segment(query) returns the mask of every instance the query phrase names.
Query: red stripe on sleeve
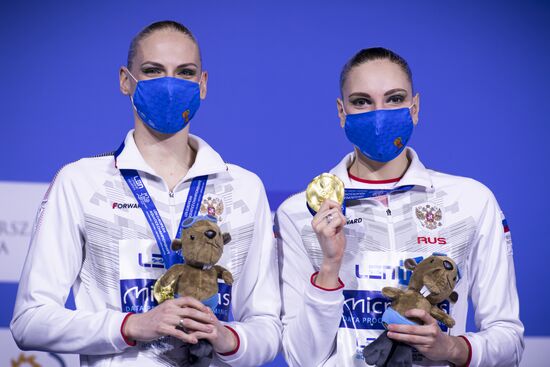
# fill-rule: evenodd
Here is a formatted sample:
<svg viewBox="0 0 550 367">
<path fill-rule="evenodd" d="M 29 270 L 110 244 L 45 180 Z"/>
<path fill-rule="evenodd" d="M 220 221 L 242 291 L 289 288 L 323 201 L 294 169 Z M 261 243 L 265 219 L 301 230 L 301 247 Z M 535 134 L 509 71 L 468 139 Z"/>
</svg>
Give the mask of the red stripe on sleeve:
<svg viewBox="0 0 550 367">
<path fill-rule="evenodd" d="M 312 285 L 317 288 L 326 291 L 335 291 L 343 288 L 345 285 L 341 279 L 339 278 L 338 277 L 339 286 L 336 288 L 331 289 L 318 286 L 315 282 L 316 276 L 317 276 L 319 272 L 314 272 L 316 273 L 313 273 L 310 279 Z"/>
<path fill-rule="evenodd" d="M 223 325 L 228 329 L 234 334 L 236 338 L 237 344 L 234 350 L 231 351 L 226 353 L 218 353 L 222 356 L 229 356 L 235 354 L 239 350 L 240 344 L 240 339 L 238 334 L 233 328 L 228 325 Z"/>
<path fill-rule="evenodd" d="M 469 367 L 472 357 L 472 348 L 471 344 L 468 339 L 467 337 L 460 335 L 459 337 L 463 339 L 466 343 L 468 347 L 468 357 L 467 361 L 464 366 L 465 367 Z"/>
<path fill-rule="evenodd" d="M 130 316 L 134 314 L 135 313 L 131 312 L 126 315 L 121 324 L 120 331 L 123 338 L 126 343 L 130 346 L 134 346 L 138 343 L 134 340 L 131 340 L 124 334 L 123 329 L 124 331 L 124 326 Z"/>
</svg>

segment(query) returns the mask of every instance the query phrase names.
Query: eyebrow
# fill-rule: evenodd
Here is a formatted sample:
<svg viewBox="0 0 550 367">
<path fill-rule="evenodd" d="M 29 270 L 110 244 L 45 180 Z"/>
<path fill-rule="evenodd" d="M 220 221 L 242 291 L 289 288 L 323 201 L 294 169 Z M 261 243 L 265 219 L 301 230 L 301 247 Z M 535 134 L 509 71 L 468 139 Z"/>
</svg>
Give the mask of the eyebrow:
<svg viewBox="0 0 550 367">
<path fill-rule="evenodd" d="M 354 97 L 359 97 L 372 98 L 368 93 L 364 92 L 354 92 L 348 96 L 348 99 Z M 384 93 L 384 97 L 385 96 L 391 95 L 397 92 L 401 92 L 407 95 L 407 91 L 405 89 L 399 88 L 394 88 L 396 89 L 392 89 Z"/>
<path fill-rule="evenodd" d="M 164 65 L 161 64 L 156 62 L 150 61 L 146 61 L 141 64 L 141 66 L 147 65 L 146 64 L 161 68 L 164 68 Z M 181 64 L 176 67 L 176 69 L 179 69 L 185 67 L 193 66 L 196 68 L 198 68 L 198 64 L 197 66 L 196 64 L 191 62 L 192 63 L 187 63 Z"/>
<path fill-rule="evenodd" d="M 348 96 L 348 99 L 354 97 L 362 97 L 371 98 L 371 97 L 368 93 L 362 92 L 354 92 Z"/>
<path fill-rule="evenodd" d="M 386 92 L 385 92 L 384 96 L 387 96 L 393 94 L 397 92 L 404 92 L 406 96 L 407 92 L 407 91 L 403 89 L 399 88 L 394 88 L 396 89 L 392 89 Z"/>
</svg>

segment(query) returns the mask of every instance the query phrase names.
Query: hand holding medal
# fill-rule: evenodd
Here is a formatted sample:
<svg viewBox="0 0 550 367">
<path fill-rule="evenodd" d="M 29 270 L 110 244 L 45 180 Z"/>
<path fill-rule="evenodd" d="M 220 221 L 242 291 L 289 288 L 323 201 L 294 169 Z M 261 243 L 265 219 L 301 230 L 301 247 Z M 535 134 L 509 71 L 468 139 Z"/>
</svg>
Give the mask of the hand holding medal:
<svg viewBox="0 0 550 367">
<path fill-rule="evenodd" d="M 337 176 L 329 173 L 323 173 L 313 179 L 306 189 L 306 196 L 307 204 L 311 211 L 318 212 L 323 202 L 328 199 L 338 203 L 341 205 L 344 200 L 344 184 Z"/>
<path fill-rule="evenodd" d="M 346 219 L 342 212 L 342 206 L 344 199 L 344 184 L 337 176 L 328 173 L 324 173 L 314 178 L 308 186 L 306 192 L 307 204 L 311 211 L 316 213 L 312 221 L 312 227 L 317 236 L 321 248 L 323 253 L 323 260 L 319 273 L 314 281 L 319 286 L 325 288 L 337 288 L 341 285 L 338 279 L 338 275 L 345 248 L 346 241 L 343 228 L 346 223 Z"/>
</svg>

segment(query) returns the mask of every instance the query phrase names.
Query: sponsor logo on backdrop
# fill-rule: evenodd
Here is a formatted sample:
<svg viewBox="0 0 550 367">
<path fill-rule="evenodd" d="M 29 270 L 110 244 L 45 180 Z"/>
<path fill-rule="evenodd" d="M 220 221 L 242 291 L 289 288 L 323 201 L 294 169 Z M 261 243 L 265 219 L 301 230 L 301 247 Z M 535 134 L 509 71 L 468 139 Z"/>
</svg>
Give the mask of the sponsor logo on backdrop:
<svg viewBox="0 0 550 367">
<path fill-rule="evenodd" d="M 404 267 L 404 260 L 399 260 L 399 266 L 376 264 L 355 264 L 355 274 L 356 278 L 360 279 L 383 280 L 398 280 L 399 284 L 404 285 L 408 285 L 412 272 Z M 418 263 L 424 258 L 420 256 L 413 259 Z"/>
<path fill-rule="evenodd" d="M 0 254 L 2 254 L 9 255 L 9 251 L 7 245 L 5 241 L 0 241 Z"/>
<path fill-rule="evenodd" d="M 14 367 L 32 366 L 33 367 L 41 367 L 41 365 L 35 361 L 36 357 L 35 355 L 30 355 L 28 358 L 24 353 L 20 353 L 19 357 L 17 360 L 11 359 L 11 366 Z"/>
<path fill-rule="evenodd" d="M 387 298 L 379 291 L 357 290 L 344 290 L 345 304 L 344 302 L 343 311 L 340 328 L 364 329 L 371 330 L 385 330 L 384 326 L 382 322 L 382 316 L 387 307 L 391 305 L 391 301 Z M 448 314 L 449 312 L 449 301 L 446 300 L 437 305 L 439 308 Z M 448 329 L 446 325 L 439 323 L 440 327 L 445 333 Z"/>
<path fill-rule="evenodd" d="M 128 312 L 141 313 L 146 312 L 158 305 L 153 296 L 153 290 L 156 279 L 124 279 L 120 281 L 121 294 L 122 312 Z"/>
<path fill-rule="evenodd" d="M 15 242 L 22 241 L 31 236 L 32 232 L 32 221 L 16 220 L 0 220 L 0 255 L 10 255 L 9 242 Z M 15 243 L 11 243 L 12 249 Z M 14 238 L 19 238 L 15 241 Z"/>
<path fill-rule="evenodd" d="M 45 366 L 37 361 L 38 356 L 35 354 L 29 354 L 21 352 L 17 358 L 11 358 L 11 367 L 42 367 Z M 53 360 L 53 365 L 51 360 L 45 365 L 50 366 L 66 367 L 66 364 L 62 357 L 55 353 L 50 353 L 46 354 Z M 44 358 L 40 358 L 41 361 L 44 361 Z M 45 354 L 41 354 L 42 356 Z"/>
<path fill-rule="evenodd" d="M 147 312 L 158 305 L 153 295 L 153 291 L 156 280 L 152 279 L 125 279 L 120 281 L 122 311 L 140 313 Z M 230 308 L 231 302 L 231 286 L 224 283 L 218 283 L 218 304 L 213 311 L 217 318 L 222 321 L 229 321 Z"/>
<path fill-rule="evenodd" d="M 151 261 L 150 263 L 143 261 L 144 256 L 145 255 L 140 252 L 138 255 L 138 265 L 147 268 L 164 268 L 164 261 L 161 254 L 151 254 Z"/>
<path fill-rule="evenodd" d="M 32 229 L 32 225 L 30 221 L 10 221 L 0 220 L 0 236 L 30 236 Z"/>
</svg>

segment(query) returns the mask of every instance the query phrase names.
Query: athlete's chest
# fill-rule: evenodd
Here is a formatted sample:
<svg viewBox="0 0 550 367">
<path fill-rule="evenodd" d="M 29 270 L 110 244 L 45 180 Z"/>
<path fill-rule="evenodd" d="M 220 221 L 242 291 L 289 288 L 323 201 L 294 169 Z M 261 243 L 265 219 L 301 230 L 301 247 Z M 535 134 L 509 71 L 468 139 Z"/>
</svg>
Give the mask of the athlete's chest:
<svg viewBox="0 0 550 367">
<path fill-rule="evenodd" d="M 194 196 L 190 181 L 171 193 L 162 182 L 143 177 L 143 183 L 158 215 L 158 221 L 151 221 L 151 214 L 143 210 L 143 203 L 130 188 L 127 182 L 120 176 L 115 176 L 104 179 L 101 185 L 95 185 L 94 190 L 86 190 L 82 200 L 85 224 L 84 228 L 86 261 L 84 265 L 97 269 L 106 269 L 108 264 L 113 264 L 109 267 L 111 274 L 116 269 L 130 269 L 125 274 L 120 273 L 120 278 L 157 279 L 164 271 L 163 259 L 159 243 L 158 233 L 164 228 L 170 240 L 175 238 L 186 209 L 192 201 L 197 213 L 191 215 L 209 215 L 216 218 L 221 231 L 231 233 L 232 241 L 225 246 L 223 254 L 218 263 L 231 270 L 237 280 L 244 265 L 249 248 L 252 242 L 255 213 L 255 203 L 234 181 L 222 178 L 206 180 L 203 193 Z"/>
<path fill-rule="evenodd" d="M 366 253 L 396 253 L 398 258 L 382 260 L 372 265 L 373 277 L 384 277 L 383 271 L 394 273 L 394 266 L 399 264 L 404 254 L 419 254 L 444 253 L 453 258 L 459 264 L 464 263 L 476 230 L 476 225 L 473 215 L 465 210 L 459 198 L 444 191 L 430 193 L 419 191 L 412 191 L 404 194 L 392 195 L 383 200 L 373 198 L 346 202 L 346 216 L 347 222 L 344 230 L 346 237 L 346 246 L 344 263 L 348 269 L 354 269 L 361 264 Z M 310 225 L 304 224 L 301 235 L 305 247 L 315 268 L 319 267 L 322 260 L 322 254 L 316 237 Z"/>
</svg>

